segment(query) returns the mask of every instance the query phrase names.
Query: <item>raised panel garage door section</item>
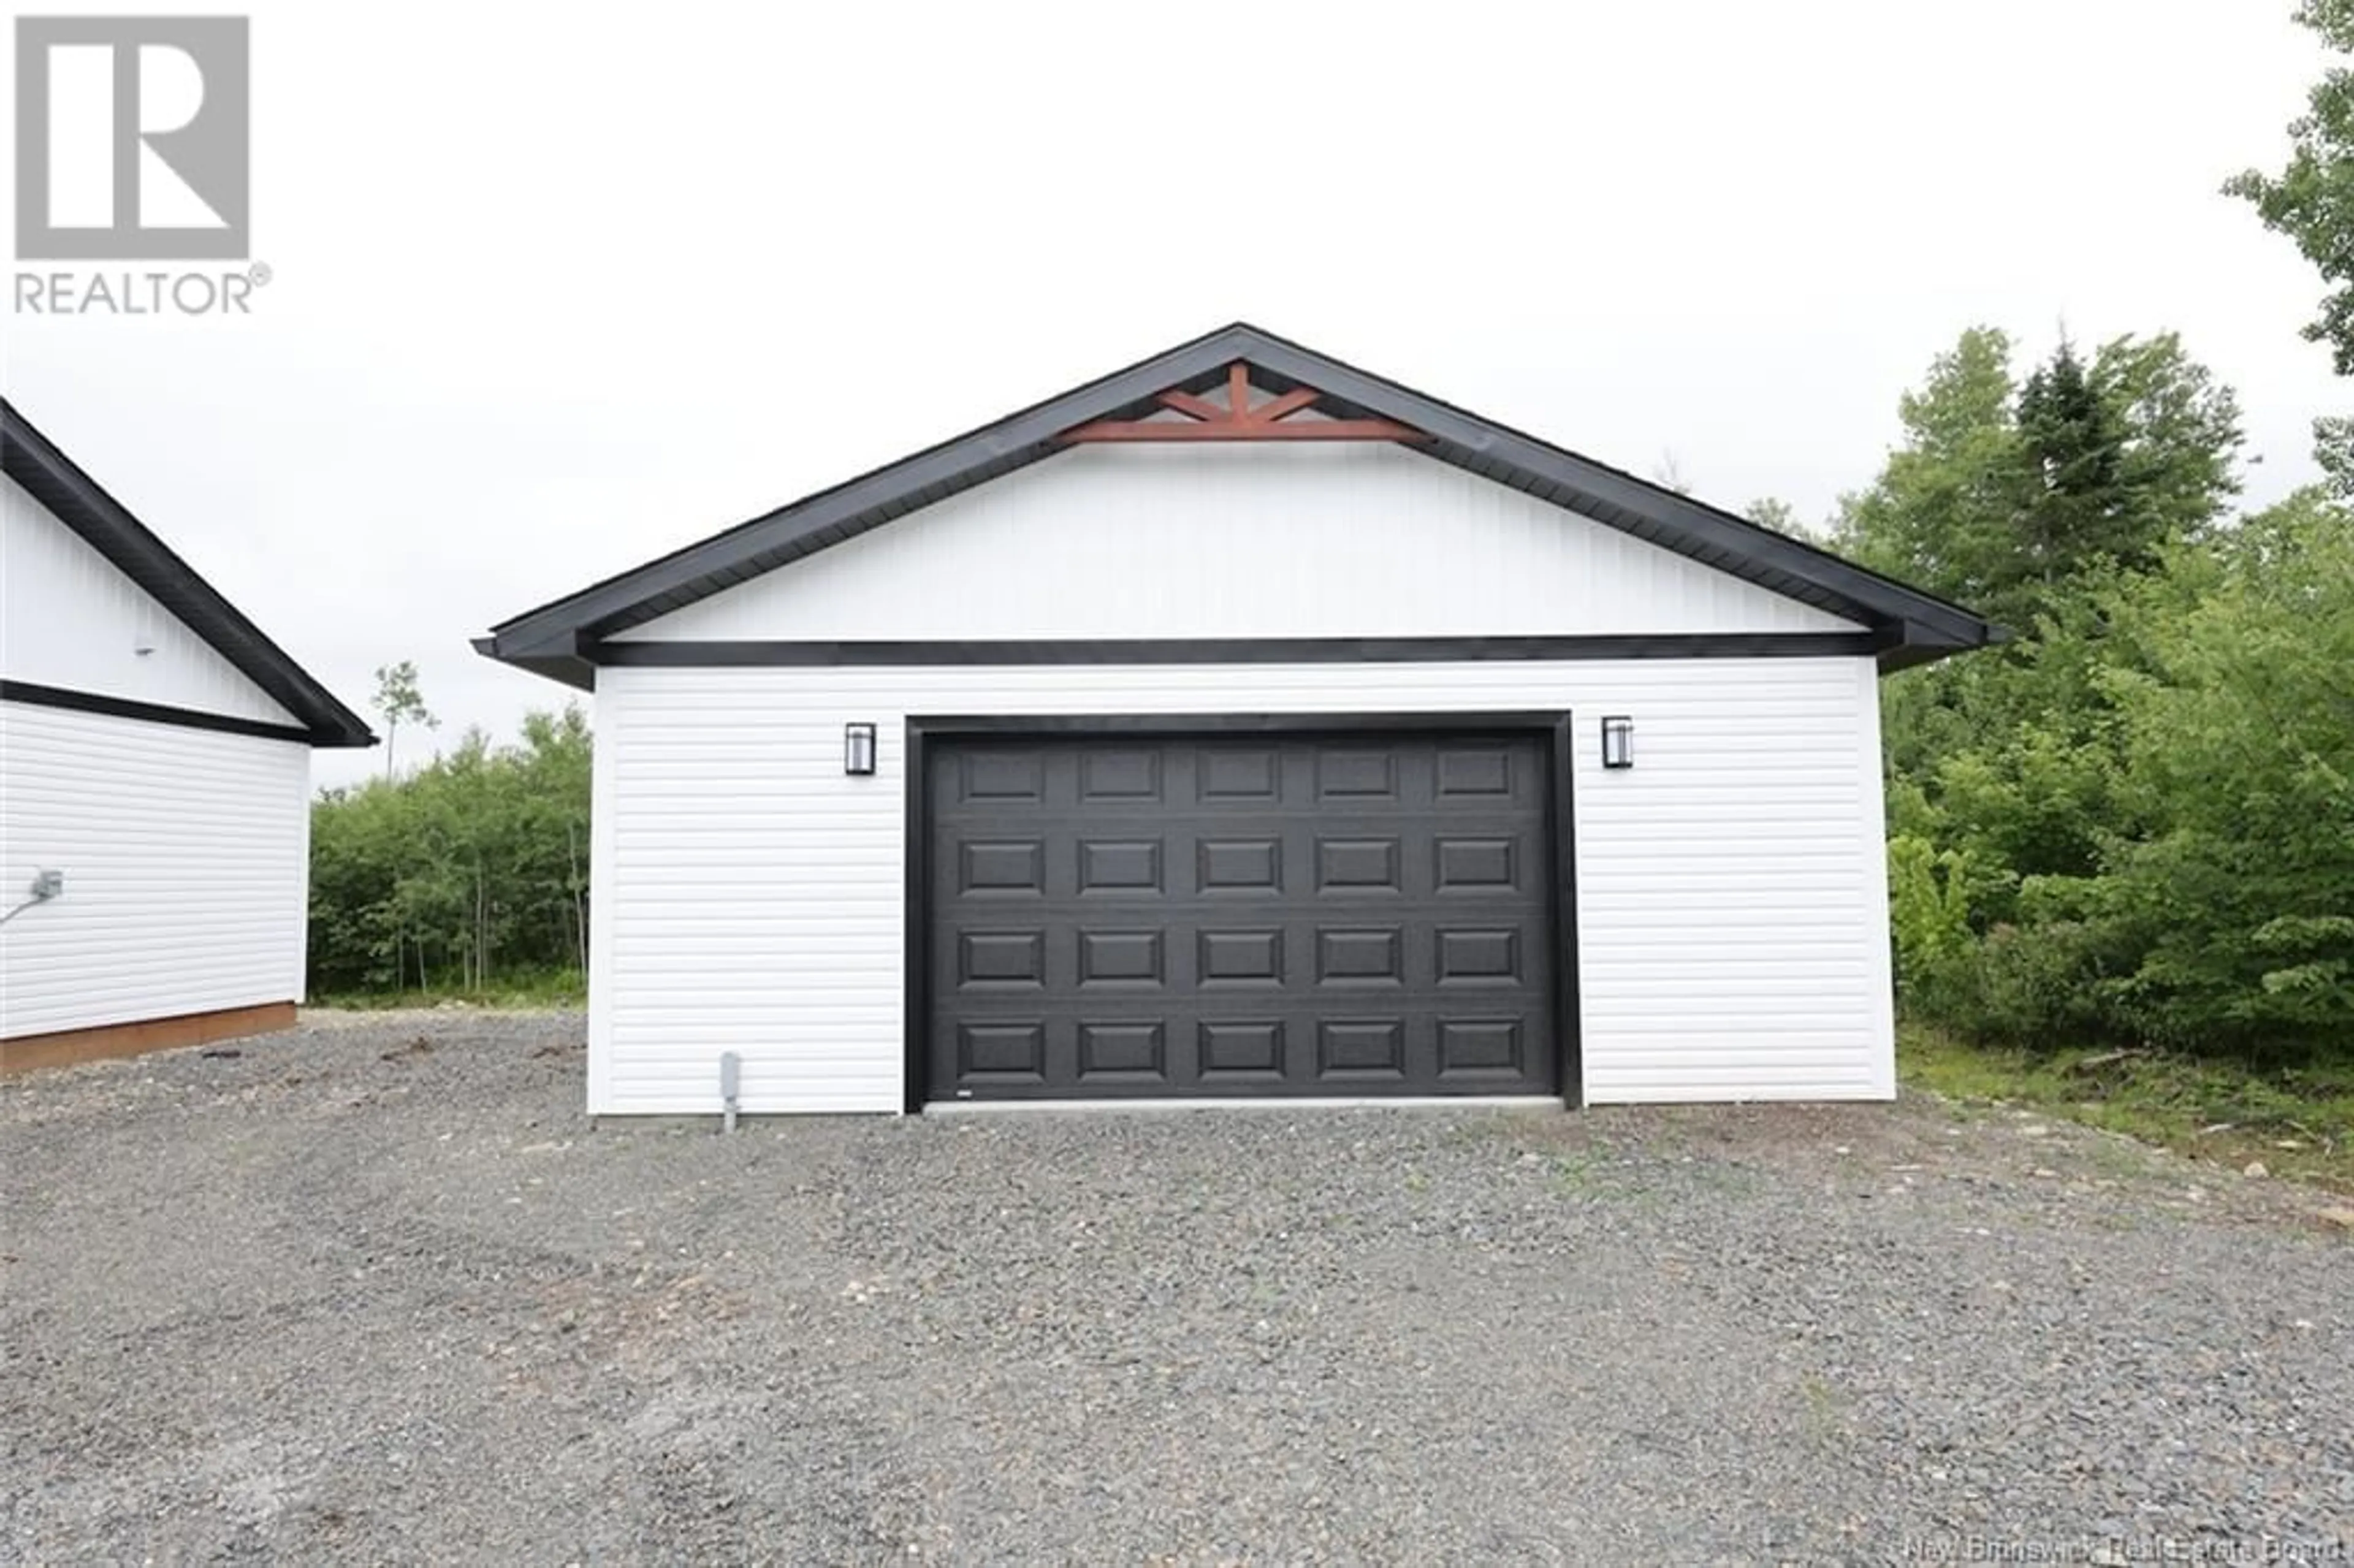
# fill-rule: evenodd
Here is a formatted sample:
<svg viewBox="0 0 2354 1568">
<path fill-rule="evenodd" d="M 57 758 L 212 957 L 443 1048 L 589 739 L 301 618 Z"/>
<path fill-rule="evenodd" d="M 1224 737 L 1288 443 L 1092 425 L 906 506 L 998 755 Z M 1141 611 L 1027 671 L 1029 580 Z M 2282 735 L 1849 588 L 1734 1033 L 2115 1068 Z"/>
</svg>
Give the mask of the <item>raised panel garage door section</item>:
<svg viewBox="0 0 2354 1568">
<path fill-rule="evenodd" d="M 1552 1094 L 1558 1086 L 1550 845 L 1548 748 L 1540 736 L 1447 735 L 938 739 L 928 750 L 927 1075 L 931 1100 L 1295 1096 L 1341 1097 Z"/>
</svg>

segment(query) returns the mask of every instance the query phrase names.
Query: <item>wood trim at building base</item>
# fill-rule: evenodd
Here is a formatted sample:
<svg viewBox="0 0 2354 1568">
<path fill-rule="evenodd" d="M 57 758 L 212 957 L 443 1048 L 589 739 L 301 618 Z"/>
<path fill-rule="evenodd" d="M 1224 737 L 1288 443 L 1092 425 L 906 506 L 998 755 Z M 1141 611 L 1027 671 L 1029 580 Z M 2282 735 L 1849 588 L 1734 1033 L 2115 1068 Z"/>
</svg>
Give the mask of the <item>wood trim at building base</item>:
<svg viewBox="0 0 2354 1568">
<path fill-rule="evenodd" d="M 201 1044 L 291 1028 L 297 1022 L 296 1003 L 287 1001 L 0 1040 L 0 1075 Z"/>
</svg>

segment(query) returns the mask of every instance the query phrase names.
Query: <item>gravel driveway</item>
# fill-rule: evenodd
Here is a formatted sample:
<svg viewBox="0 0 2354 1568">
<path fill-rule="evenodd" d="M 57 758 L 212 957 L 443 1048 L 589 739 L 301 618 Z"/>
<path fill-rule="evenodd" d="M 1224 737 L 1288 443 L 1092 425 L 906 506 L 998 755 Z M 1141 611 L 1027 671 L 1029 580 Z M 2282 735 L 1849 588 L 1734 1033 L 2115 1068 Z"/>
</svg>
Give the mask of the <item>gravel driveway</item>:
<svg viewBox="0 0 2354 1568">
<path fill-rule="evenodd" d="M 2233 1547 L 2253 1563 L 2270 1536 L 2344 1563 L 2354 1531 L 2354 1245 L 2315 1215 L 2327 1200 L 2007 1114 L 1964 1120 L 1936 1105 L 1541 1113 L 1274 1111 L 754 1121 L 726 1139 L 708 1123 L 585 1125 L 578 1016 L 444 1013 L 317 1020 L 223 1056 L 187 1052 L 6 1081 L 0 1098 L 0 1560 L 576 1561 L 1860 1562 Z"/>
</svg>

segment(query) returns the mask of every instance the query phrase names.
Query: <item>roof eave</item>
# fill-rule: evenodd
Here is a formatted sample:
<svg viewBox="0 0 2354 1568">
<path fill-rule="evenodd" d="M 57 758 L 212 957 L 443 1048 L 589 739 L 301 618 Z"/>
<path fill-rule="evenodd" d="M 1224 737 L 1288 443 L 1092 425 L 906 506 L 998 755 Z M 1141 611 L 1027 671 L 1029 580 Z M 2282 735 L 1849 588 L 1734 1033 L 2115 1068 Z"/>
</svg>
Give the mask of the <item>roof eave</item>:
<svg viewBox="0 0 2354 1568">
<path fill-rule="evenodd" d="M 1982 621 L 1977 623 L 1976 635 L 1952 637 L 1914 620 L 1892 624 L 1882 632 L 1882 647 L 1875 656 L 1879 673 L 1883 675 L 1926 665 L 1958 654 L 2012 641 L 2012 634 L 2003 627 Z"/>
<path fill-rule="evenodd" d="M 470 645 L 477 654 L 586 692 L 594 692 L 596 685 L 596 665 L 575 652 L 578 640 L 568 637 L 535 645 L 504 642 L 499 633 L 470 640 Z"/>
</svg>

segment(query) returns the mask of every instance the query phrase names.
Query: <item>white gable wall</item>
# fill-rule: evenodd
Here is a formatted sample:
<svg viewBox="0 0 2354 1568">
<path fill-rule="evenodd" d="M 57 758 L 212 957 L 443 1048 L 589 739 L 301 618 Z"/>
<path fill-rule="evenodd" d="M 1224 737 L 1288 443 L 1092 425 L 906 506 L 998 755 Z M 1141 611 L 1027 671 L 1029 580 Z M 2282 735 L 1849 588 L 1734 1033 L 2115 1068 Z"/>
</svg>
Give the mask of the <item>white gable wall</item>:
<svg viewBox="0 0 2354 1568">
<path fill-rule="evenodd" d="M 184 623 L 151 598 L 13 480 L 0 475 L 0 677 L 63 689 L 270 723 L 294 725 L 297 720 Z"/>
<path fill-rule="evenodd" d="M 988 640 L 1491 636 L 1670 633 L 1855 632 L 1858 625 L 1494 482 L 1389 443 L 1085 445 L 962 493 L 620 634 L 617 640 Z"/>
<path fill-rule="evenodd" d="M 744 1055 L 743 1107 L 750 1111 L 896 1111 L 903 1097 L 907 715 L 1573 710 L 1575 724 L 1575 965 L 1587 1100 L 1888 1098 L 1894 1086 L 1875 670 L 1869 657 L 1380 663 L 678 669 L 607 668 L 599 673 L 588 1109 L 594 1114 L 716 1112 L 721 1054 Z M 1599 768 L 1596 721 L 1606 712 L 1637 718 L 1638 766 L 1614 773 Z M 854 719 L 879 725 L 878 773 L 855 779 L 842 773 L 843 725 Z"/>
</svg>

